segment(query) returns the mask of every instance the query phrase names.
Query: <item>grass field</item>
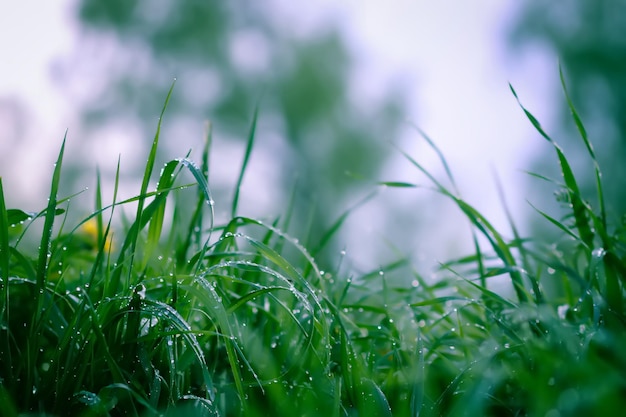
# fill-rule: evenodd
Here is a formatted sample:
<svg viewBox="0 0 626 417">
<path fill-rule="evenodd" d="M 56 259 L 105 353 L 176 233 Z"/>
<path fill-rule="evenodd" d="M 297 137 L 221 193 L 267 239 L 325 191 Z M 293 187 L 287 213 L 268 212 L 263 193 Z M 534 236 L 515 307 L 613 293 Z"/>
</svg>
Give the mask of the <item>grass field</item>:
<svg viewBox="0 0 626 417">
<path fill-rule="evenodd" d="M 35 213 L 7 207 L 0 178 L 0 416 L 330 416 L 544 416 L 615 415 L 626 408 L 626 324 L 624 291 L 626 238 L 622 219 L 611 220 L 604 205 L 601 171 L 582 123 L 569 99 L 574 123 L 595 167 L 597 190 L 593 206 L 582 197 L 566 155 L 523 106 L 522 111 L 553 148 L 563 177 L 553 183 L 567 215 L 555 219 L 537 208 L 538 212 L 561 237 L 547 244 L 519 235 L 511 219 L 511 230 L 500 231 L 458 194 L 451 171 L 441 155 L 447 177 L 438 180 L 407 154 L 407 160 L 462 211 L 474 228 L 475 253 L 443 264 L 434 282 L 413 274 L 402 287 L 386 279 L 394 264 L 360 277 L 346 270 L 321 271 L 315 263 L 316 255 L 340 228 L 343 217 L 311 248 L 282 231 L 289 230 L 290 206 L 270 222 L 238 216 L 239 190 L 254 143 L 256 116 L 252 123 L 229 221 L 215 225 L 208 176 L 211 134 L 197 163 L 185 158 L 171 160 L 155 175 L 160 125 L 156 132 L 137 197 L 118 201 L 119 169 L 113 196 L 103 196 L 97 175 L 93 214 L 79 221 L 72 220 L 69 197 L 58 196 L 65 145 L 61 147 L 52 177 L 47 207 Z M 513 288 L 510 297 L 492 290 L 491 279 L 505 276 Z M 413 184 L 389 182 L 388 186 L 408 187 Z M 430 139 L 424 140 L 440 154 Z"/>
</svg>

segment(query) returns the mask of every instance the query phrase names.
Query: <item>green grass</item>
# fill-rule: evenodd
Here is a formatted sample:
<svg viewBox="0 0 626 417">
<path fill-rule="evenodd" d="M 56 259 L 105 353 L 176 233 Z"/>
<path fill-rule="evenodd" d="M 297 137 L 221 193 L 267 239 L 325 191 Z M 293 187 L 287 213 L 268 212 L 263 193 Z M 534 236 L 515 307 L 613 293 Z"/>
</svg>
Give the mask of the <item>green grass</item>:
<svg viewBox="0 0 626 417">
<path fill-rule="evenodd" d="M 0 416 L 320 416 L 549 416 L 612 415 L 626 407 L 626 378 L 624 280 L 626 273 L 624 224 L 609 220 L 604 204 L 601 171 L 580 118 L 562 86 L 583 143 L 595 165 L 598 208 L 592 207 L 580 194 L 576 178 L 563 151 L 525 107 L 521 109 L 544 138 L 553 145 L 562 174 L 562 183 L 555 184 L 566 213 L 561 219 L 536 211 L 562 235 L 545 247 L 531 238 L 522 238 L 511 219 L 511 231 L 501 232 L 459 194 L 450 168 L 432 140 L 422 136 L 440 156 L 447 178 L 438 180 L 407 154 L 407 161 L 463 212 L 474 229 L 474 254 L 442 264 L 436 280 L 425 280 L 417 273 L 400 281 L 388 279 L 403 260 L 359 277 L 344 268 L 322 272 L 314 259 L 340 228 L 349 210 L 309 250 L 288 234 L 291 206 L 270 222 L 239 216 L 238 196 L 254 144 L 256 112 L 232 203 L 231 220 L 215 225 L 208 179 L 211 135 L 209 131 L 198 165 L 188 156 L 167 162 L 159 173 L 155 190 L 150 190 L 160 137 L 160 121 L 137 197 L 118 201 L 119 167 L 111 203 L 105 205 L 98 173 L 93 214 L 75 221 L 70 212 L 69 199 L 58 196 L 65 144 L 61 148 L 53 173 L 47 207 L 36 213 L 7 208 L 0 178 Z M 495 291 L 492 279 L 505 277 L 512 286 L 511 296 Z M 382 182 L 388 186 L 413 187 L 411 182 Z M 36 238 L 38 250 L 27 244 Z"/>
</svg>

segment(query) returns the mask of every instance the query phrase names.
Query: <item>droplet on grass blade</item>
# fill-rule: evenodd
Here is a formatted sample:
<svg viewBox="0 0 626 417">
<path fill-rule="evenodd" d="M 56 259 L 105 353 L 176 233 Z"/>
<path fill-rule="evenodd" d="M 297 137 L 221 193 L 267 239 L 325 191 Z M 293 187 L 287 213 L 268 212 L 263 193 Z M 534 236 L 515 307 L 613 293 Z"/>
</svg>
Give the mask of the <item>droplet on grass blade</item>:
<svg viewBox="0 0 626 417">
<path fill-rule="evenodd" d="M 592 251 L 592 256 L 598 258 L 603 258 L 606 253 L 605 249 L 601 247 L 599 248 L 597 248 Z"/>
</svg>

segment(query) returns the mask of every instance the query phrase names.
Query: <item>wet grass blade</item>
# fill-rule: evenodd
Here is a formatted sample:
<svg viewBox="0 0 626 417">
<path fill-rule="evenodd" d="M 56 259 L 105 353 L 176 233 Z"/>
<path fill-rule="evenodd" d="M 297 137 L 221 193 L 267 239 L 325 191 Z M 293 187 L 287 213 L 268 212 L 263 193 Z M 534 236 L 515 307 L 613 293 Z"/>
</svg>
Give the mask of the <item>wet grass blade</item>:
<svg viewBox="0 0 626 417">
<path fill-rule="evenodd" d="M 529 301 L 529 296 L 525 288 L 521 274 L 517 270 L 515 257 L 511 253 L 509 246 L 501 235 L 482 214 L 461 198 L 451 192 L 445 187 L 427 170 L 418 162 L 406 153 L 401 153 L 419 170 L 428 177 L 431 182 L 435 185 L 437 191 L 451 199 L 461 210 L 474 227 L 490 242 L 491 246 L 498 256 L 511 271 L 511 279 L 517 296 L 520 301 Z M 453 181 L 451 176 L 449 180 Z"/>
<path fill-rule="evenodd" d="M 240 191 L 243 180 L 244 175 L 247 169 L 248 162 L 253 149 L 258 113 L 258 105 L 255 109 L 247 141 L 244 157 L 237 182 L 233 199 L 232 207 L 231 211 L 231 215 L 234 219 L 237 215 L 237 213 Z"/>
<path fill-rule="evenodd" d="M 578 185 L 570 165 L 561 148 L 543 129 L 537 119 L 522 105 L 520 100 L 512 85 L 508 84 L 511 90 L 520 107 L 524 112 L 535 128 L 555 149 L 560 166 L 562 175 L 566 185 L 575 220 L 575 225 L 579 232 L 581 240 L 590 251 L 594 248 L 594 234 L 590 226 L 587 216 L 587 212 L 589 209 L 582 199 Z"/>
<path fill-rule="evenodd" d="M 9 282 L 10 273 L 9 268 L 11 253 L 9 243 L 9 224 L 3 189 L 2 177 L 0 177 L 0 283 L 2 286 L 0 305 L 0 321 L 3 323 L 8 323 L 10 319 Z M 5 343 L 1 348 L 7 364 L 12 364 L 12 357 L 10 343 L 11 337 L 9 327 L 2 329 L 2 339 Z M 3 368 L 3 372 L 10 381 L 13 377 L 13 366 L 8 366 Z M 8 401 L 2 401 L 3 388 L 0 388 L 0 408 L 10 410 Z"/>
<path fill-rule="evenodd" d="M 44 224 L 40 244 L 36 272 L 36 279 L 34 291 L 34 309 L 32 313 L 31 321 L 29 330 L 31 343 L 27 348 L 26 357 L 25 359 L 30 368 L 27 374 L 26 386 L 33 387 L 38 387 L 39 383 L 36 379 L 36 373 L 32 369 L 33 364 L 37 363 L 41 352 L 39 348 L 42 330 L 41 326 L 42 316 L 45 310 L 44 305 L 47 275 L 50 260 L 52 236 L 57 203 L 57 197 L 67 133 L 63 140 L 55 165 L 52 177 L 49 197 L 44 219 Z M 28 399 L 33 393 L 31 392 L 26 393 Z"/>
<path fill-rule="evenodd" d="M 507 268 L 510 268 L 510 276 L 519 302 L 530 301 L 529 296 L 524 285 L 523 280 L 518 268 L 516 260 L 511 251 L 509 246 L 501 235 L 491 224 L 487 219 L 471 206 L 461 199 L 455 200 L 461 209 L 468 218 L 477 228 L 488 239 L 497 255 Z"/>
<path fill-rule="evenodd" d="M 566 226 L 551 216 L 534 206 L 532 203 L 528 202 L 529 205 L 543 217 L 558 228 L 563 232 L 571 237 L 576 241 L 583 244 L 581 238 L 573 232 Z"/>
<path fill-rule="evenodd" d="M 101 272 L 105 268 L 103 263 L 105 256 L 109 257 L 111 252 L 112 238 L 111 224 L 113 220 L 113 215 L 115 210 L 119 188 L 120 170 L 120 158 L 118 158 L 111 206 L 104 208 L 102 207 L 102 203 L 100 179 L 98 174 L 97 189 L 97 194 L 96 207 L 99 218 L 99 228 L 100 242 L 96 260 L 92 269 L 89 280 L 90 288 L 92 288 L 99 268 Z M 110 207 L 111 209 L 105 231 L 101 232 L 100 231 L 103 225 L 101 212 Z M 106 293 L 106 287 L 104 292 Z M 109 271 L 107 271 L 108 276 Z"/>
<path fill-rule="evenodd" d="M 562 68 L 559 64 L 559 74 L 562 88 L 566 99 L 567 105 L 577 128 L 589 154 L 594 164 L 595 177 L 598 202 L 600 211 L 600 216 L 603 229 L 606 229 L 606 211 L 604 197 L 604 193 L 601 178 L 602 177 L 599 165 L 592 145 L 589 139 L 583 123 L 570 97 L 563 72 Z"/>
<path fill-rule="evenodd" d="M 186 158 L 177 160 L 190 171 L 196 181 L 198 187 L 202 196 L 203 205 L 208 205 L 209 211 L 209 216 L 208 233 L 204 245 L 203 245 L 199 259 L 202 259 L 204 254 L 208 250 L 214 226 L 214 202 L 207 180 L 206 176 L 200 168 L 192 161 Z M 196 268 L 197 273 L 202 263 L 197 263 Z"/>
<path fill-rule="evenodd" d="M 36 286 L 38 295 L 44 289 L 46 279 L 52 235 L 56 207 L 57 203 L 57 196 L 60 180 L 60 176 L 66 140 L 66 136 L 63 140 L 60 151 L 57 158 L 54 169 L 45 217 L 43 230 L 40 244 L 38 261 L 37 266 L 37 279 Z M 37 305 L 41 307 L 41 297 L 37 296 L 38 301 Z"/>
<path fill-rule="evenodd" d="M 161 129 L 163 118 L 174 88 L 174 83 L 173 83 L 166 97 L 158 122 L 156 131 L 145 167 L 142 183 L 137 206 L 136 217 L 135 224 L 139 225 L 142 224 L 142 217 L 149 183 L 156 160 L 156 156 L 159 142 Z M 128 269 L 130 274 L 132 274 L 134 258 L 141 228 L 137 227 L 135 228 L 131 228 L 132 235 L 130 237 L 130 248 L 129 265 Z"/>
<path fill-rule="evenodd" d="M 494 174 L 497 191 L 509 225 L 513 234 L 514 241 L 518 243 L 517 247 L 519 252 L 524 270 L 529 271 L 531 270 L 530 263 L 524 246 L 524 242 L 513 219 L 512 215 L 506 200 L 503 187 L 498 175 Z M 542 291 L 536 278 L 531 276 L 528 276 L 531 282 L 534 297 L 536 303 L 541 303 L 543 300 L 543 296 Z"/>
<path fill-rule="evenodd" d="M 172 187 L 176 177 L 175 171 L 178 165 L 178 161 L 170 161 L 165 165 L 160 174 L 157 187 L 155 201 L 161 202 L 156 207 L 153 213 L 151 214 L 148 226 L 147 239 L 146 238 L 147 247 L 146 252 L 148 256 L 155 250 L 159 243 L 163 227 L 163 223 L 165 218 L 166 200 L 169 190 Z"/>
<path fill-rule="evenodd" d="M 582 241 L 590 251 L 594 249 L 594 234 L 590 226 L 588 217 L 587 216 L 587 211 L 591 211 L 584 201 L 582 199 L 578 185 L 572 170 L 565 156 L 558 146 L 556 149 L 566 186 L 568 190 L 576 227 L 578 230 Z"/>
<path fill-rule="evenodd" d="M 427 143 L 436 153 L 444 169 L 452 187 L 455 194 L 459 196 L 459 191 L 455 181 L 451 170 L 442 151 L 436 145 L 434 141 L 422 130 L 418 126 L 414 125 L 413 126 Z"/>
<path fill-rule="evenodd" d="M 194 242 L 198 246 L 195 250 L 200 251 L 204 214 L 204 208 L 206 204 L 206 193 L 200 188 L 198 188 L 198 196 L 195 209 L 190 220 L 187 233 L 181 245 L 176 248 L 176 256 L 177 262 L 181 265 L 186 262 L 186 258 L 190 248 Z M 207 123 L 205 140 L 201 158 L 201 168 L 203 176 L 208 186 L 209 180 L 209 158 L 212 142 L 212 127 L 211 123 Z M 212 209 L 212 202 L 210 204 Z"/>
<path fill-rule="evenodd" d="M 377 192 L 372 192 L 345 211 L 338 218 L 324 233 L 316 247 L 310 253 L 313 258 L 316 258 L 321 251 L 327 246 L 330 241 L 339 231 L 348 217 L 349 217 L 351 213 L 371 200 L 377 195 Z M 305 277 L 309 274 L 312 264 L 309 263 L 303 273 Z"/>
<path fill-rule="evenodd" d="M 2 299 L 0 302 L 0 317 L 4 318 L 4 314 L 9 305 L 8 300 L 8 293 L 9 265 L 10 254 L 9 239 L 8 230 L 9 232 L 9 221 L 5 201 L 2 179 L 0 176 L 0 279 L 2 286 Z"/>
<path fill-rule="evenodd" d="M 197 368 L 202 376 L 203 385 L 211 401 L 214 401 L 214 388 L 212 379 L 209 373 L 203 351 L 194 334 L 191 327 L 175 309 L 165 303 L 148 299 L 142 299 L 142 311 L 151 315 L 167 321 L 167 322 L 179 336 L 185 340 L 187 346 L 191 351 L 196 361 Z"/>
<path fill-rule="evenodd" d="M 243 383 L 242 370 L 239 361 L 239 350 L 236 345 L 237 335 L 234 331 L 232 321 L 223 304 L 222 299 L 216 291 L 213 285 L 203 276 L 195 276 L 194 281 L 199 288 L 188 287 L 186 289 L 192 293 L 211 311 L 215 314 L 215 320 L 222 335 L 223 342 L 236 390 L 242 404 L 242 407 L 245 413 L 248 406 L 245 400 L 245 391 Z"/>
<path fill-rule="evenodd" d="M 424 356 L 424 345 L 421 333 L 419 331 L 417 338 L 417 345 L 416 343 L 415 353 L 417 357 L 416 374 L 416 379 L 413 383 L 413 389 L 411 390 L 410 403 L 410 408 L 411 416 L 419 417 L 420 414 L 424 406 L 425 380 L 426 370 Z"/>
</svg>

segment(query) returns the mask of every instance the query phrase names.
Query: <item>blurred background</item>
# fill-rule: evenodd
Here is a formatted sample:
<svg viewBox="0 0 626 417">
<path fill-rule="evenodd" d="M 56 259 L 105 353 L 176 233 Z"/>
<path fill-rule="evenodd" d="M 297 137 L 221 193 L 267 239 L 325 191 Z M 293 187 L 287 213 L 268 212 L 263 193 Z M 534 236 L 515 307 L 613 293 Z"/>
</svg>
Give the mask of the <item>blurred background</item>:
<svg viewBox="0 0 626 417">
<path fill-rule="evenodd" d="M 527 202 L 553 213 L 559 209 L 551 194 L 555 186 L 530 177 L 525 170 L 559 179 L 553 151 L 533 129 L 509 91 L 512 83 L 524 104 L 565 148 L 581 177 L 591 179 L 591 165 L 569 119 L 559 80 L 560 61 L 574 102 L 579 109 L 601 159 L 610 201 L 610 215 L 618 219 L 626 207 L 623 158 L 626 134 L 626 3 L 622 0 L 552 2 L 548 0 L 448 2 L 350 0 L 302 2 L 271 0 L 263 2 L 200 0 L 60 0 L 52 3 L 27 0 L 0 4 L 0 171 L 9 207 L 37 211 L 44 207 L 54 160 L 67 130 L 67 141 L 64 196 L 95 186 L 95 169 L 99 166 L 109 197 L 119 156 L 121 161 L 122 197 L 135 196 L 166 93 L 176 78 L 173 96 L 163 121 L 160 156 L 162 162 L 188 154 L 199 159 L 208 120 L 214 132 L 210 176 L 218 218 L 226 218 L 255 107 L 260 107 L 256 144 L 244 182 L 240 214 L 270 220 L 284 213 L 293 196 L 295 218 L 287 232 L 313 243 L 346 210 L 356 206 L 326 255 L 329 263 L 345 251 L 354 271 L 367 272 L 403 256 L 410 256 L 417 270 L 427 274 L 437 263 L 472 251 L 468 223 L 452 204 L 426 188 L 392 188 L 376 185 L 381 181 L 399 181 L 431 185 L 400 152 L 404 151 L 444 181 L 444 170 L 415 127 L 427 133 L 445 154 L 464 198 L 491 219 L 500 230 L 508 233 L 508 225 L 495 183 L 498 177 L 514 217 L 525 234 L 536 228 L 537 215 Z M 72 207 L 84 216 L 94 208 L 88 191 Z M 586 197 L 593 201 L 593 183 L 582 184 Z M 357 204 L 373 192 L 375 196 L 362 205 Z"/>
</svg>

